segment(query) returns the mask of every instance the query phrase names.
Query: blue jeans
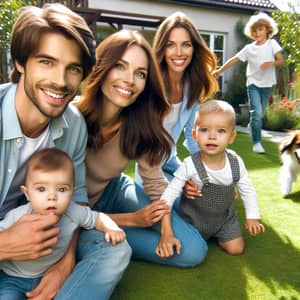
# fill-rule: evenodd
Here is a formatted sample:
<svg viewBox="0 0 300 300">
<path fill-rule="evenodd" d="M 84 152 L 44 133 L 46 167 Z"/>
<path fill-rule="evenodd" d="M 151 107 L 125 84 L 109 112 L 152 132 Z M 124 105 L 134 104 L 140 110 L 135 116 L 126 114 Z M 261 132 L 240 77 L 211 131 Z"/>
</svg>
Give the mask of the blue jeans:
<svg viewBox="0 0 300 300">
<path fill-rule="evenodd" d="M 264 116 L 266 106 L 267 106 L 269 98 L 272 92 L 272 87 L 261 88 L 252 84 L 247 87 L 247 91 L 249 103 L 250 113 L 250 124 L 251 136 L 253 144 L 261 142 L 262 138 L 261 134 L 262 124 L 262 120 Z"/>
<path fill-rule="evenodd" d="M 172 210 L 172 225 L 175 236 L 181 241 L 182 249 L 179 255 L 176 254 L 172 257 L 168 259 L 163 259 L 156 255 L 155 250 L 160 238 L 160 224 L 147 228 L 128 227 L 124 228 L 126 232 L 126 237 L 128 242 L 132 248 L 133 254 L 132 258 L 161 264 L 165 264 L 180 267 L 191 267 L 200 264 L 206 256 L 207 252 L 207 246 L 206 242 L 201 236 L 197 229 L 190 224 L 186 222 L 177 214 L 175 210 Z M 111 180 L 100 199 L 92 209 L 109 213 L 120 213 L 133 212 L 149 204 L 151 200 L 144 192 L 142 187 L 134 183 L 130 177 L 123 174 Z"/>
<path fill-rule="evenodd" d="M 42 277 L 34 278 L 24 278 L 7 275 L 7 274 L 0 270 L 0 300 L 25 300 L 27 299 L 26 294 L 26 292 L 30 291 L 36 287 L 40 281 Z"/>
<path fill-rule="evenodd" d="M 55 298 L 57 300 L 64 300 L 68 299 L 77 300 L 87 299 L 92 300 L 102 300 L 109 299 L 115 287 L 120 280 L 125 270 L 129 263 L 131 255 L 131 249 L 127 242 L 125 241 L 114 246 L 110 243 L 105 242 L 104 233 L 96 230 L 87 230 L 81 229 L 77 247 L 77 263 L 73 271 L 73 272 L 64 284 Z"/>
<path fill-rule="evenodd" d="M 72 273 L 59 291 L 55 299 L 64 300 L 70 299 L 75 300 L 89 299 L 90 300 L 104 300 L 109 299 L 115 287 L 120 280 L 124 271 L 128 265 L 131 255 L 131 249 L 126 241 L 114 246 L 104 240 L 104 233 L 94 230 L 86 230 L 82 229 L 79 238 L 77 246 L 77 263 Z M 16 300 L 27 299 L 25 293 L 35 288 L 39 283 L 41 278 L 35 278 L 35 279 L 10 276 L 0 270 L 0 300 Z"/>
<path fill-rule="evenodd" d="M 171 181 L 172 180 L 174 176 L 173 175 L 176 170 L 177 170 L 181 163 L 181 160 L 175 155 L 176 156 L 172 156 L 172 158 L 167 161 L 162 167 L 164 174 L 169 181 Z"/>
</svg>

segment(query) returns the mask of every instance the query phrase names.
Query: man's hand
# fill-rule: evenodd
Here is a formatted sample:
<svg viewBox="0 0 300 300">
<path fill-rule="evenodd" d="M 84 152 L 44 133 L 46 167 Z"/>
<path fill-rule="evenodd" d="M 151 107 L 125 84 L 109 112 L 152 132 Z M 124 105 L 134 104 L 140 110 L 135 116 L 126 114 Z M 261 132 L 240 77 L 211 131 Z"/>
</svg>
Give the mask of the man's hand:
<svg viewBox="0 0 300 300">
<path fill-rule="evenodd" d="M 75 232 L 73 236 L 67 251 L 62 259 L 54 265 L 50 267 L 44 275 L 41 281 L 35 289 L 31 291 L 26 293 L 26 296 L 31 300 L 49 300 L 54 298 L 57 294 L 59 290 L 67 279 L 71 273 L 75 265 L 76 261 L 76 247 L 79 234 L 79 227 Z"/>
<path fill-rule="evenodd" d="M 184 189 L 184 193 L 186 198 L 189 199 L 195 199 L 195 197 L 199 197 L 202 196 L 201 190 L 199 190 L 198 185 L 191 179 L 187 181 L 183 189 Z"/>
<path fill-rule="evenodd" d="M 6 230 L 0 233 L 0 260 L 10 259 L 17 260 L 32 260 L 52 253 L 52 247 L 57 243 L 58 239 L 59 228 L 54 226 L 58 221 L 58 217 L 53 214 L 49 215 L 32 214 L 24 216 L 17 221 L 16 223 Z"/>
<path fill-rule="evenodd" d="M 152 203 L 141 209 L 136 212 L 135 215 L 136 222 L 136 226 L 143 227 L 147 227 L 151 226 L 161 220 L 161 219 L 165 214 L 169 214 L 171 210 L 169 206 L 162 200 L 156 200 L 158 201 L 153 201 Z"/>
<path fill-rule="evenodd" d="M 49 300 L 54 299 L 60 288 L 63 285 L 64 281 L 62 274 L 59 270 L 54 268 L 50 268 L 43 277 L 41 281 L 35 289 L 31 291 L 26 293 L 27 298 L 33 300 Z"/>
</svg>

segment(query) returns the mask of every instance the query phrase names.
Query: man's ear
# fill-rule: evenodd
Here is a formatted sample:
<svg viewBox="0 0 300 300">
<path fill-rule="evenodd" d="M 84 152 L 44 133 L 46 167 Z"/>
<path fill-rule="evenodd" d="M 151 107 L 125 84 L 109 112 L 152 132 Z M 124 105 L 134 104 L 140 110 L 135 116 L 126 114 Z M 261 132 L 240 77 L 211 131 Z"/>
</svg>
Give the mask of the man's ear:
<svg viewBox="0 0 300 300">
<path fill-rule="evenodd" d="M 23 192 L 26 197 L 28 201 L 30 201 L 27 188 L 26 186 L 22 185 L 21 188 L 22 193 Z"/>
<path fill-rule="evenodd" d="M 22 74 L 24 73 L 24 67 L 17 61 L 15 61 L 15 65 L 18 72 Z"/>
</svg>

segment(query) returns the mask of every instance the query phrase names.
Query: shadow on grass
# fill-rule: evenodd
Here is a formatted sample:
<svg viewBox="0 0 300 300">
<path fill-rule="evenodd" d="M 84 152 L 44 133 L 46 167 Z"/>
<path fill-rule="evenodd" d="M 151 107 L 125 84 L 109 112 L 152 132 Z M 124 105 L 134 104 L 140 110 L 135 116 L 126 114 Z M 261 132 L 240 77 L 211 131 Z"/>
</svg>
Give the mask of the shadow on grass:
<svg viewBox="0 0 300 300">
<path fill-rule="evenodd" d="M 289 199 L 295 202 L 296 203 L 300 203 L 300 186 L 297 182 L 293 184 L 297 185 L 297 183 L 299 187 L 299 191 L 295 192 L 292 192 L 291 194 L 284 198 L 285 199 Z"/>
<path fill-rule="evenodd" d="M 285 299 L 291 299 L 291 297 L 297 297 L 299 300 L 300 284 L 299 276 L 298 276 L 300 265 L 299 259 L 300 249 L 295 247 L 290 236 L 280 236 L 275 230 L 267 226 L 265 234 L 253 238 L 248 236 L 246 239 L 247 244 L 246 253 L 244 256 L 246 266 L 251 274 L 265 286 L 260 292 L 263 297 L 259 299 L 279 299 L 279 297 L 289 296 Z M 255 238 L 255 250 L 253 247 L 254 240 Z M 250 294 L 248 299 L 253 299 Z"/>
<path fill-rule="evenodd" d="M 295 248 L 289 237 L 281 237 L 271 228 L 267 227 L 267 232 L 254 238 L 245 233 L 246 246 L 245 255 L 234 257 L 225 254 L 214 242 L 209 242 L 209 252 L 206 261 L 200 266 L 188 269 L 180 269 L 141 262 L 131 262 L 131 263 L 119 285 L 113 295 L 112 300 L 126 299 L 127 300 L 170 299 L 174 300 L 179 299 L 195 300 L 202 299 L 223 299 L 294 299 L 299 299 L 300 285 L 299 279 L 300 259 L 300 250 Z M 257 278 L 254 282 L 249 280 L 249 276 Z"/>
</svg>

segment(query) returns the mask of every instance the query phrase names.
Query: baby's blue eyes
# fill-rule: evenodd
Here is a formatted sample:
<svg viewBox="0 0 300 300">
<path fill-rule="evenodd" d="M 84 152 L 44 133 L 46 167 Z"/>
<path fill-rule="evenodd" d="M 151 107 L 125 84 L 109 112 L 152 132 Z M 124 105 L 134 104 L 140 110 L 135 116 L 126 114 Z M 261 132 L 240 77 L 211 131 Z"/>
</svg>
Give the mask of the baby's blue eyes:
<svg viewBox="0 0 300 300">
<path fill-rule="evenodd" d="M 208 129 L 206 128 L 200 128 L 199 131 L 204 133 L 208 131 Z"/>
<path fill-rule="evenodd" d="M 206 128 L 199 128 L 199 131 L 203 133 L 207 133 L 209 130 Z M 217 132 L 222 134 L 227 132 L 226 131 L 225 129 L 224 129 L 217 129 Z"/>
<path fill-rule="evenodd" d="M 36 189 L 37 191 L 42 193 L 46 191 L 46 188 L 44 187 L 39 187 Z M 65 187 L 61 187 L 63 188 L 58 188 L 58 191 L 63 193 L 64 192 L 68 191 L 69 190 Z"/>
</svg>

